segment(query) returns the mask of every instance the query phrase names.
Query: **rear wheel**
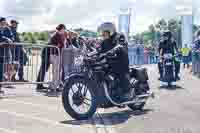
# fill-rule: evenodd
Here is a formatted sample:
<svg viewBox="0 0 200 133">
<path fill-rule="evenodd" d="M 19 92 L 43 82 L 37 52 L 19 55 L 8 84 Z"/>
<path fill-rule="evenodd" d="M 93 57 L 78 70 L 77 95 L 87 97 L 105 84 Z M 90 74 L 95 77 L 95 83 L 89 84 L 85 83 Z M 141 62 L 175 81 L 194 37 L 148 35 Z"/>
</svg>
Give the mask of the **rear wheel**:
<svg viewBox="0 0 200 133">
<path fill-rule="evenodd" d="M 132 89 L 135 90 L 131 93 L 134 93 L 133 96 L 135 95 L 136 96 L 144 94 L 149 90 L 149 87 L 148 82 L 144 85 L 146 87 L 143 88 L 139 88 L 139 86 L 141 85 L 132 83 L 132 87 L 139 89 L 139 91 L 136 91 L 136 89 Z M 146 102 L 142 102 L 138 103 L 130 104 L 127 106 L 132 110 L 134 111 L 139 110 L 143 110 L 144 106 L 145 106 Z"/>
<path fill-rule="evenodd" d="M 84 120 L 88 119 L 92 117 L 96 111 L 97 107 L 97 101 L 95 96 L 90 85 L 87 81 L 88 80 L 81 77 L 77 77 L 69 80 L 69 81 L 64 87 L 64 89 L 62 95 L 62 100 L 65 111 L 73 118 L 77 120 Z"/>
</svg>

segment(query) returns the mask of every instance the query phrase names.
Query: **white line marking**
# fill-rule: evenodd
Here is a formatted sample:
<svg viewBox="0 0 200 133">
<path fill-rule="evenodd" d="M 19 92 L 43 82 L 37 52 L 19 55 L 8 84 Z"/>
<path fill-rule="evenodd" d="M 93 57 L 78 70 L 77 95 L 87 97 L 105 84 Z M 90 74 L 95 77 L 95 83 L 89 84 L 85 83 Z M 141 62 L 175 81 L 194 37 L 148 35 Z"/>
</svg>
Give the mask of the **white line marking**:
<svg viewBox="0 0 200 133">
<path fill-rule="evenodd" d="M 10 115 L 13 115 L 17 117 L 21 117 L 26 119 L 30 119 L 42 122 L 48 124 L 52 125 L 53 126 L 58 126 L 67 127 L 67 126 L 55 121 L 44 118 L 38 117 L 33 116 L 20 113 L 8 111 L 9 110 L 0 110 L 0 113 L 6 113 Z M 71 125 L 70 127 L 72 127 Z"/>
<path fill-rule="evenodd" d="M 3 99 L 3 101 L 10 102 L 14 103 L 19 104 L 29 105 L 33 107 L 37 107 L 42 109 L 46 109 L 50 111 L 57 111 L 59 110 L 54 107 L 49 107 L 48 105 L 36 104 L 30 102 L 26 102 L 18 100 L 8 99 Z"/>
<path fill-rule="evenodd" d="M 53 125 L 59 125 L 65 127 L 67 126 L 65 126 L 60 123 L 47 119 L 41 118 L 30 116 L 26 116 L 26 115 L 14 112 L 12 112 L 5 110 L 0 110 L 0 112 L 2 112 L 17 116 L 18 117 L 22 117 L 24 118 L 36 120 L 46 123 Z M 9 99 L 4 99 L 4 101 L 9 102 L 15 103 L 18 104 L 30 105 L 30 106 L 42 108 L 46 109 L 50 111 L 59 111 L 54 108 L 52 107 L 48 107 L 46 104 L 45 106 L 40 104 L 34 104 L 30 102 L 26 102 L 17 100 Z M 89 128 L 92 128 L 92 126 L 88 125 Z"/>
<path fill-rule="evenodd" d="M 14 130 L 11 130 L 3 128 L 0 128 L 0 131 L 3 131 L 5 133 L 20 133 Z"/>
</svg>

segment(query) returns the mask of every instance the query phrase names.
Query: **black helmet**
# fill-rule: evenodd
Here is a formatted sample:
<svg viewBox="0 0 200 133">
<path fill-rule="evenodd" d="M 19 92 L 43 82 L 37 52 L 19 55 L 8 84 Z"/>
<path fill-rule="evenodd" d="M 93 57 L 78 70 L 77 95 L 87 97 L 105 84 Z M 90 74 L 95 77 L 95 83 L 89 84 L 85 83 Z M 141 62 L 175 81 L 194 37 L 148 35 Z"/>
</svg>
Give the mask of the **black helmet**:
<svg viewBox="0 0 200 133">
<path fill-rule="evenodd" d="M 6 21 L 6 18 L 2 17 L 0 17 L 0 22 Z"/>
<path fill-rule="evenodd" d="M 172 38 L 172 32 L 168 30 L 167 30 L 163 32 L 163 38 L 166 38 L 164 37 L 168 38 L 168 40 Z"/>
</svg>

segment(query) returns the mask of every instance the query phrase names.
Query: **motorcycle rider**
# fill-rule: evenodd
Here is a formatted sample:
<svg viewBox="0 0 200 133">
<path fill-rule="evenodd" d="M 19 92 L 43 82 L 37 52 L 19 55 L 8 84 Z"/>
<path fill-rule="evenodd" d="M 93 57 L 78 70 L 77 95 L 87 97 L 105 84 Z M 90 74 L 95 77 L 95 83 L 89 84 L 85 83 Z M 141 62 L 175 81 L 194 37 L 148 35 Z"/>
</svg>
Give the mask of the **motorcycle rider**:
<svg viewBox="0 0 200 133">
<path fill-rule="evenodd" d="M 163 55 L 166 53 L 172 53 L 170 54 L 174 55 L 179 52 L 178 49 L 176 42 L 173 39 L 172 32 L 167 30 L 168 31 L 164 31 L 163 35 L 163 39 L 160 41 L 158 51 L 161 58 L 160 62 L 158 63 L 158 67 L 160 75 L 160 76 L 159 80 L 163 78 L 163 68 L 162 64 L 163 60 Z M 179 74 L 180 72 L 180 62 L 176 61 L 175 62 L 175 76 L 176 80 L 180 80 Z"/>
<path fill-rule="evenodd" d="M 120 94 L 122 94 L 123 92 L 124 95 L 120 97 L 121 101 L 130 99 L 130 95 L 129 90 L 130 92 L 129 85 L 129 65 L 128 50 L 128 46 L 127 48 L 128 43 L 126 41 L 125 36 L 116 32 L 116 29 L 114 24 L 109 22 L 108 22 L 101 24 L 98 28 L 98 32 L 102 34 L 103 40 L 100 45 L 100 48 L 98 49 L 101 54 L 112 55 L 117 55 L 116 58 L 116 62 L 113 64 L 111 64 L 112 69 L 119 78 L 120 82 L 119 84 L 120 88 Z"/>
</svg>

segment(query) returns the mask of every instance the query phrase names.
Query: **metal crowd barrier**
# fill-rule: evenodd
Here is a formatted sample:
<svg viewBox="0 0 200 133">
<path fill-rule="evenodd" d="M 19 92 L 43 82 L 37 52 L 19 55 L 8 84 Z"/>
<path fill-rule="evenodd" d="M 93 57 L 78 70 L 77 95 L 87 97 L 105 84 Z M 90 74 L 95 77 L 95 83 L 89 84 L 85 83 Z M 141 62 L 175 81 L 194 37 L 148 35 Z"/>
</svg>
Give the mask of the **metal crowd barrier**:
<svg viewBox="0 0 200 133">
<path fill-rule="evenodd" d="M 192 72 L 195 74 L 200 74 L 200 53 L 195 51 L 193 51 L 192 56 Z"/>
<path fill-rule="evenodd" d="M 20 43 L 16 43 L 12 45 L 5 45 L 4 47 L 0 46 L 0 74 L 2 75 L 3 81 L 0 80 L 0 84 L 4 85 L 31 84 L 52 84 L 56 83 L 57 85 L 62 83 L 63 80 L 72 72 L 81 72 L 82 70 L 81 64 L 77 63 L 81 57 L 81 55 L 84 55 L 84 50 L 73 48 L 69 48 L 61 50 L 57 47 L 50 45 L 40 44 Z M 129 61 L 130 65 L 156 64 L 158 61 L 158 57 L 154 55 L 144 55 L 146 54 L 137 55 L 132 52 L 129 52 Z M 23 77 L 24 81 L 19 80 L 20 78 L 20 73 Z M 56 57 L 53 53 L 52 52 L 56 53 Z"/>
<path fill-rule="evenodd" d="M 50 45 L 41 44 L 21 43 L 16 43 L 14 44 L 1 44 L 0 47 L 0 73 L 2 80 L 0 80 L 0 84 L 3 85 L 8 85 L 27 84 L 51 84 L 56 81 L 61 81 L 61 56 L 60 49 L 54 46 Z M 55 54 L 56 52 L 56 56 L 52 56 L 53 51 Z M 58 72 L 57 76 L 53 73 Z"/>
<path fill-rule="evenodd" d="M 129 64 L 132 65 L 138 65 L 153 64 L 157 64 L 159 60 L 159 57 L 154 55 L 137 55 L 129 54 Z"/>
</svg>

